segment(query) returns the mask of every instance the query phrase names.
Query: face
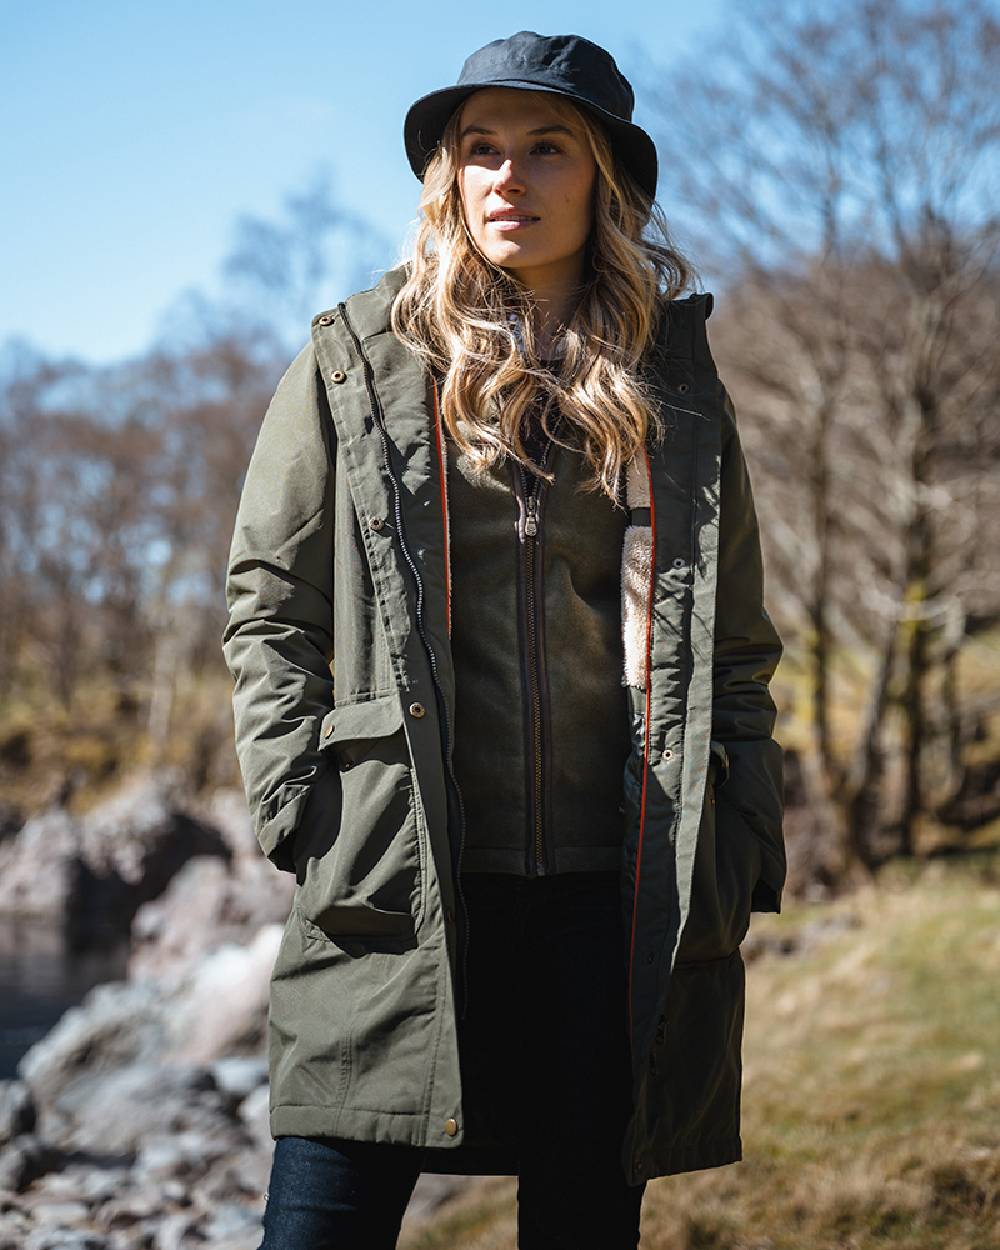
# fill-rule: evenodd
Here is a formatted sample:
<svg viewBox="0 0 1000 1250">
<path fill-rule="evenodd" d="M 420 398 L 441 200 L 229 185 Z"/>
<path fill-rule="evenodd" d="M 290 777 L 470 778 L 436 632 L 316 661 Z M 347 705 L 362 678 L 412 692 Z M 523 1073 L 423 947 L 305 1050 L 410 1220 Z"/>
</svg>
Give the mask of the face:
<svg viewBox="0 0 1000 1250">
<path fill-rule="evenodd" d="M 580 282 L 583 273 L 584 249 L 592 225 L 592 195 L 597 167 L 583 129 L 575 119 L 566 121 L 547 100 L 545 93 L 506 88 L 486 88 L 473 93 L 464 103 L 459 123 L 459 186 L 468 229 L 479 248 L 496 265 L 510 271 L 533 290 Z"/>
</svg>

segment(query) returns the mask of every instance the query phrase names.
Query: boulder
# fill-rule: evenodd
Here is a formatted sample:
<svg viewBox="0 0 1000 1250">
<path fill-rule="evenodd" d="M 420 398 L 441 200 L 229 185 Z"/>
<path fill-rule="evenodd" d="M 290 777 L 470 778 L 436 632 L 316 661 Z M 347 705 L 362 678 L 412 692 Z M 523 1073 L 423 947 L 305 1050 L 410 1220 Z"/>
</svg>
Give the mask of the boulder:
<svg viewBox="0 0 1000 1250">
<path fill-rule="evenodd" d="M 127 975 L 133 980 L 155 978 L 172 982 L 187 974 L 208 952 L 227 943 L 241 942 L 267 924 L 283 924 L 288 914 L 295 885 L 291 874 L 282 874 L 258 851 L 257 856 L 236 858 L 228 863 L 220 858 L 200 856 L 189 861 L 173 879 L 162 896 L 143 905 L 134 917 Z"/>
<path fill-rule="evenodd" d="M 191 814 L 183 800 L 180 778 L 171 770 L 136 775 L 112 798 L 100 804 L 79 820 L 58 806 L 29 819 L 16 834 L 0 841 L 0 911 L 41 915 L 57 920 L 74 951 L 113 945 L 129 934 L 134 915 L 142 904 L 161 895 L 177 872 L 194 856 L 214 856 L 228 863 L 235 855 L 220 831 Z"/>
</svg>

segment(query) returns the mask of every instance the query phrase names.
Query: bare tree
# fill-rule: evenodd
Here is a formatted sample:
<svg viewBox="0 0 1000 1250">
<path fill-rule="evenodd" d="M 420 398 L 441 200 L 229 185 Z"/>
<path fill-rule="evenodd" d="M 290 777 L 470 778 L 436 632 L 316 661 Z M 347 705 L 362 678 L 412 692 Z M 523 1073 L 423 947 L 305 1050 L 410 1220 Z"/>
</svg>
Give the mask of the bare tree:
<svg viewBox="0 0 1000 1250">
<path fill-rule="evenodd" d="M 663 170 L 662 200 L 704 265 L 730 292 L 720 307 L 720 354 L 752 422 L 747 440 L 768 480 L 765 532 L 780 602 L 777 613 L 801 637 L 811 688 L 810 804 L 840 850 L 842 867 L 875 862 L 887 791 L 886 750 L 890 708 L 899 716 L 897 850 L 913 852 L 915 822 L 961 788 L 963 727 L 954 676 L 958 650 L 969 635 L 970 555 L 982 557 L 971 575 L 982 614 L 994 622 L 1000 610 L 1000 580 L 995 559 L 974 538 L 992 489 L 981 479 L 998 452 L 990 421 L 997 390 L 997 151 L 1000 144 L 1000 22 L 984 0 L 958 5 L 925 0 L 853 0 L 825 12 L 798 0 L 757 0 L 733 10 L 724 43 L 667 75 L 651 66 L 643 73 Z M 850 683 L 863 720 L 848 746 L 834 728 L 838 674 Z M 947 451 L 971 426 L 982 459 L 956 473 Z M 939 739 L 947 744 L 948 765 L 933 795 L 927 788 Z"/>
<path fill-rule="evenodd" d="M 240 294 L 243 305 L 274 326 L 292 351 L 297 349 L 313 315 L 336 297 L 331 285 L 335 277 L 343 291 L 371 285 L 374 259 L 388 255 L 388 244 L 366 217 L 340 203 L 334 194 L 330 172 L 320 168 L 304 188 L 285 197 L 281 218 L 276 220 L 244 214 L 237 222 L 235 244 L 223 264 L 224 275 Z"/>
</svg>

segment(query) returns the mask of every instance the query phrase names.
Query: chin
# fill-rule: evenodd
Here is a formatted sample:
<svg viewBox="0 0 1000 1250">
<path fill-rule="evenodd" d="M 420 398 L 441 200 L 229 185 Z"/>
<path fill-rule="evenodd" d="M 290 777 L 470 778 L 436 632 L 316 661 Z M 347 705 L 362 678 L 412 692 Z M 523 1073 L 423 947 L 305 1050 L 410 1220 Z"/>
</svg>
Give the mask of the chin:
<svg viewBox="0 0 1000 1250">
<path fill-rule="evenodd" d="M 486 253 L 492 263 L 517 275 L 518 269 L 536 269 L 552 262 L 553 258 L 543 255 L 534 254 L 531 250 L 516 246 L 501 248 L 495 248 Z"/>
</svg>

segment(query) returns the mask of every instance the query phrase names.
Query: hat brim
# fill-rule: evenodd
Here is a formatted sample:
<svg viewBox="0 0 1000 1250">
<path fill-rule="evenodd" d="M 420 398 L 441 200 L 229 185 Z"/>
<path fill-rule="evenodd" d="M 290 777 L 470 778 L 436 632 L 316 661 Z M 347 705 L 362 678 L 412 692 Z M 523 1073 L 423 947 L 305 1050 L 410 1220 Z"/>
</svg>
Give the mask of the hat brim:
<svg viewBox="0 0 1000 1250">
<path fill-rule="evenodd" d="M 418 180 L 422 181 L 425 169 L 453 112 L 467 97 L 480 90 L 492 87 L 505 87 L 556 94 L 568 99 L 600 120 L 609 132 L 615 152 L 651 199 L 655 197 L 658 177 L 658 160 L 655 145 L 646 131 L 569 92 L 547 85 L 519 79 L 508 79 L 479 83 L 466 83 L 437 90 L 421 97 L 411 105 L 404 119 L 404 144 L 409 163 Z"/>
</svg>

